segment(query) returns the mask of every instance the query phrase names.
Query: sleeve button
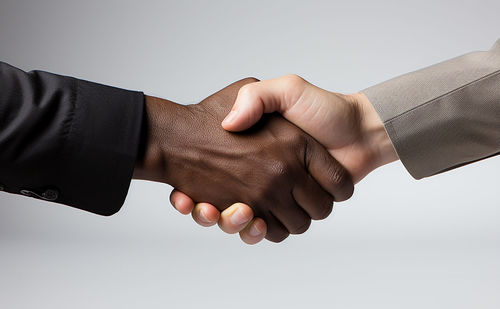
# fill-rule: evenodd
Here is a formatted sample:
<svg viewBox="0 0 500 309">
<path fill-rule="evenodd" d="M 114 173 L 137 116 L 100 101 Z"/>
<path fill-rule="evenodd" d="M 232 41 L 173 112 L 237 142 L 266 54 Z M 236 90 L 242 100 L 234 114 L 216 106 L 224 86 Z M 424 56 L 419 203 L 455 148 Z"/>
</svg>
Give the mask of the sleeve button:
<svg viewBox="0 0 500 309">
<path fill-rule="evenodd" d="M 42 193 L 42 197 L 46 200 L 50 201 L 54 201 L 58 199 L 59 195 L 59 194 L 57 190 L 49 189 Z"/>
<path fill-rule="evenodd" d="M 53 189 L 48 189 L 46 190 L 42 193 L 38 193 L 34 191 L 25 189 L 20 191 L 21 194 L 25 196 L 30 197 L 41 199 L 47 201 L 53 201 L 57 200 L 59 196 L 59 192 L 57 190 Z"/>
</svg>

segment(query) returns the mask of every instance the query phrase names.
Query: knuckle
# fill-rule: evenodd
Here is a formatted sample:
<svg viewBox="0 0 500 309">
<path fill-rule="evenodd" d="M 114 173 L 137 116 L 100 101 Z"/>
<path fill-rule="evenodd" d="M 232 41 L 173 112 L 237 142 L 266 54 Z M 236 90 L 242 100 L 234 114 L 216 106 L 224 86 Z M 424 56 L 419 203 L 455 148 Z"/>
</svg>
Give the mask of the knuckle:
<svg viewBox="0 0 500 309">
<path fill-rule="evenodd" d="M 251 92 L 252 88 L 254 88 L 254 84 L 253 83 L 250 83 L 243 85 L 239 90 L 240 93 L 246 93 Z"/>
<path fill-rule="evenodd" d="M 251 83 L 243 86 L 238 90 L 238 96 L 241 97 L 248 98 L 253 96 L 255 92 L 255 85 Z"/>
<path fill-rule="evenodd" d="M 335 164 L 330 167 L 327 174 L 333 186 L 332 190 L 333 189 L 336 193 L 335 197 L 335 201 L 343 201 L 349 199 L 353 195 L 354 189 L 354 185 L 350 175 L 344 167 L 339 164 Z"/>
<path fill-rule="evenodd" d="M 290 166 L 286 161 L 279 159 L 272 161 L 269 166 L 269 173 L 272 175 L 273 179 L 274 177 L 273 182 L 280 179 L 285 178 L 286 178 L 290 171 Z"/>
<path fill-rule="evenodd" d="M 292 134 L 291 133 L 290 141 L 292 145 L 290 146 L 297 147 L 298 145 L 302 146 L 306 144 L 308 140 L 308 137 L 304 134 L 297 130 L 297 131 Z"/>
<path fill-rule="evenodd" d="M 307 135 L 303 134 L 302 132 L 298 130 L 294 130 L 293 132 L 289 132 L 287 135 L 282 138 L 282 149 L 286 149 L 288 151 L 292 153 L 296 152 L 298 148 L 299 149 L 306 150 L 306 146 L 307 146 L 309 141 Z"/>
<path fill-rule="evenodd" d="M 305 84 L 305 80 L 301 77 L 295 74 L 289 74 L 284 76 L 283 75 L 283 80 L 285 89 L 289 90 L 291 89 L 295 89 Z"/>
<path fill-rule="evenodd" d="M 327 170 L 327 176 L 333 186 L 337 188 L 342 187 L 347 184 L 349 177 L 347 171 L 339 164 L 331 164 Z"/>
</svg>

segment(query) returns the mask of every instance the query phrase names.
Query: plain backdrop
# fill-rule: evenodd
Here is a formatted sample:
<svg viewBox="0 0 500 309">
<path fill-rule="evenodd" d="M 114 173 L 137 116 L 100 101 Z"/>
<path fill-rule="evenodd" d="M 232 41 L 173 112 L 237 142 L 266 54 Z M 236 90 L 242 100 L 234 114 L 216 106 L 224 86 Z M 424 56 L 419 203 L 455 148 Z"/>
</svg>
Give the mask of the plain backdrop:
<svg viewBox="0 0 500 309">
<path fill-rule="evenodd" d="M 423 180 L 414 181 L 399 162 L 379 169 L 358 185 L 353 199 L 336 205 L 333 213 L 326 221 L 314 222 L 307 234 L 291 237 L 281 244 L 265 242 L 255 246 L 244 245 L 237 235 L 227 235 L 215 228 L 198 227 L 190 217 L 176 214 L 168 200 L 171 187 L 159 183 L 133 182 L 126 202 L 121 211 L 112 217 L 102 217 L 67 207 L 0 193 L 0 308 L 396 308 L 500 308 L 500 209 L 499 186 L 500 156 Z M 429 1 L 96 1 L 48 0 L 42 1 L 2 0 L 0 4 L 0 60 L 27 70 L 39 69 L 156 95 L 182 103 L 196 102 L 236 80 L 248 76 L 264 79 L 295 73 L 324 88 L 341 92 L 354 92 L 396 76 L 472 51 L 488 49 L 500 36 L 499 0 Z"/>
</svg>

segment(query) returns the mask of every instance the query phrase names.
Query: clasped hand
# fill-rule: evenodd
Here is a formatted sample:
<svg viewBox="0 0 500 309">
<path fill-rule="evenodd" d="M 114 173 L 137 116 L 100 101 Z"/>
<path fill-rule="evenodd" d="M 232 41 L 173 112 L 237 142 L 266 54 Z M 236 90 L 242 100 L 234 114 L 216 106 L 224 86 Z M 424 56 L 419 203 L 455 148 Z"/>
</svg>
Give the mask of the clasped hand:
<svg viewBox="0 0 500 309">
<path fill-rule="evenodd" d="M 166 182 L 174 187 L 170 201 L 179 212 L 186 214 L 191 213 L 196 222 L 207 227 L 218 222 L 221 229 L 229 233 L 239 232 L 244 242 L 254 244 L 265 238 L 274 242 L 280 242 L 290 234 L 300 234 L 308 229 L 312 220 L 325 219 L 330 214 L 334 202 L 348 199 L 353 194 L 353 182 L 357 182 L 377 167 L 394 160 L 395 153 L 380 120 L 363 94 L 345 95 L 329 92 L 314 86 L 297 76 L 291 75 L 278 79 L 260 82 L 254 79 L 244 79 L 225 88 L 197 104 L 184 106 L 168 101 L 150 97 L 146 98 L 147 122 L 147 144 L 136 166 L 135 178 Z"/>
</svg>

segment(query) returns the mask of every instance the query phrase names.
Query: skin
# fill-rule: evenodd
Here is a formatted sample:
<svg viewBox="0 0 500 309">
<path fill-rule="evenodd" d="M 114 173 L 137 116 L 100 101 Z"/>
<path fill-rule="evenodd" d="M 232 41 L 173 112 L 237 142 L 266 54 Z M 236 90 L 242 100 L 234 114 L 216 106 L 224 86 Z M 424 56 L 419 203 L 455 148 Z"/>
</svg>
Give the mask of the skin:
<svg viewBox="0 0 500 309">
<path fill-rule="evenodd" d="M 247 129 L 255 123 L 266 113 L 279 112 L 285 118 L 305 131 L 326 147 L 331 156 L 335 157 L 351 174 L 354 182 L 359 182 L 374 169 L 399 159 L 378 115 L 366 96 L 362 93 L 347 95 L 327 91 L 312 85 L 297 75 L 288 75 L 280 78 L 248 84 L 241 88 L 233 108 L 221 125 L 227 130 L 236 132 Z M 209 204 L 195 204 L 188 195 L 173 191 L 171 199 L 176 208 L 184 213 L 192 212 L 197 223 L 206 213 L 213 224 L 218 221 L 222 230 L 228 232 L 240 229 L 240 236 L 245 243 L 252 244 L 256 243 L 263 239 L 263 235 L 257 236 L 248 232 L 255 229 L 265 233 L 265 222 L 253 218 L 253 214 L 248 210 L 249 206 L 241 203 L 233 207 L 240 209 L 245 215 L 246 225 L 234 226 L 226 223 L 233 213 L 223 211 L 219 213 L 215 207 Z"/>
<path fill-rule="evenodd" d="M 264 115 L 250 130 L 239 133 L 230 133 L 219 125 L 231 108 L 241 87 L 258 80 L 244 79 L 225 88 L 197 104 L 185 106 L 158 98 L 146 97 L 146 126 L 144 137 L 145 147 L 137 162 L 134 178 L 168 183 L 198 203 L 198 207 L 194 209 L 193 216 L 198 223 L 207 226 L 216 220 L 230 231 L 239 231 L 247 223 L 244 219 L 250 215 L 264 219 L 266 227 L 262 227 L 268 240 L 279 243 L 291 234 L 299 234 L 308 230 L 312 219 L 323 219 L 330 214 L 334 201 L 343 201 L 353 194 L 353 184 L 348 173 L 327 151 L 324 147 L 307 134 L 277 114 Z M 215 212 L 205 210 L 214 204 L 217 212 L 225 210 L 231 214 L 228 223 Z M 241 204 L 232 205 L 240 201 L 251 206 L 250 210 Z M 183 208 L 183 200 L 174 202 L 178 207 Z"/>
</svg>

